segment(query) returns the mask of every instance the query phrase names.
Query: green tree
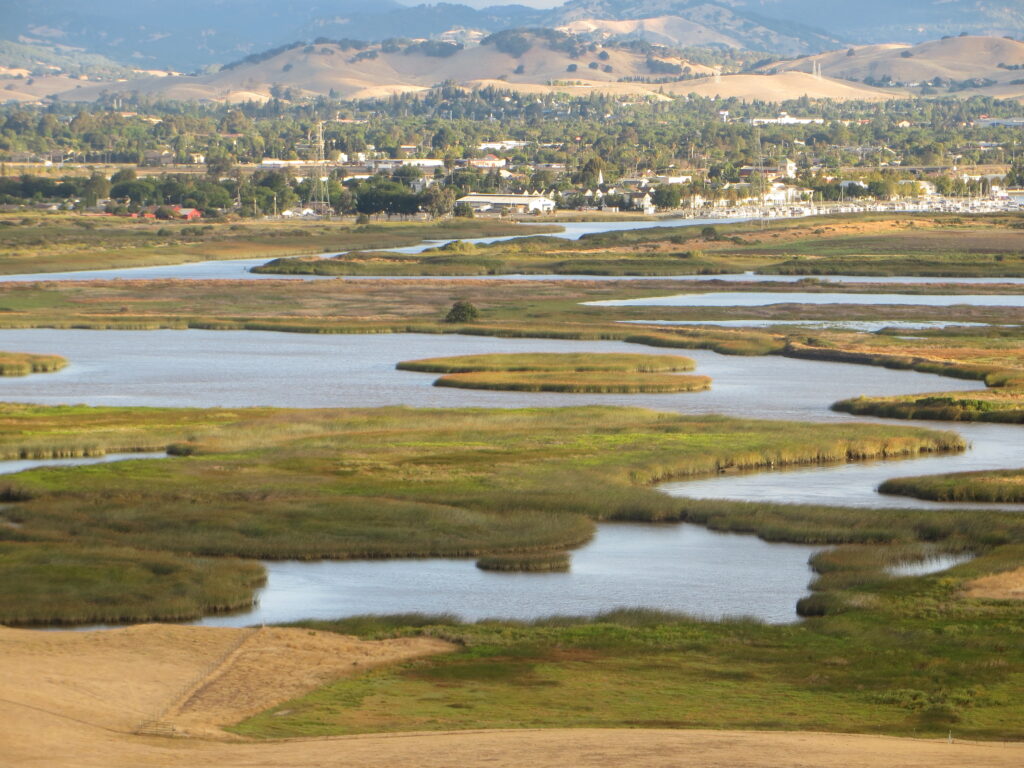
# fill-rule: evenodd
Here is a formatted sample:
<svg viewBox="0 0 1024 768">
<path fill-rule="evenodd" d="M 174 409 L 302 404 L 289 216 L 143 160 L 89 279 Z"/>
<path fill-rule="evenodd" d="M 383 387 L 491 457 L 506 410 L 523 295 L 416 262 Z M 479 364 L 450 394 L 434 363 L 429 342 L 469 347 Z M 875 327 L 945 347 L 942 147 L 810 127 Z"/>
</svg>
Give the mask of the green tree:
<svg viewBox="0 0 1024 768">
<path fill-rule="evenodd" d="M 443 322 L 452 323 L 462 323 L 475 322 L 479 316 L 479 311 L 471 302 L 459 300 L 454 303 L 445 317 Z"/>
</svg>

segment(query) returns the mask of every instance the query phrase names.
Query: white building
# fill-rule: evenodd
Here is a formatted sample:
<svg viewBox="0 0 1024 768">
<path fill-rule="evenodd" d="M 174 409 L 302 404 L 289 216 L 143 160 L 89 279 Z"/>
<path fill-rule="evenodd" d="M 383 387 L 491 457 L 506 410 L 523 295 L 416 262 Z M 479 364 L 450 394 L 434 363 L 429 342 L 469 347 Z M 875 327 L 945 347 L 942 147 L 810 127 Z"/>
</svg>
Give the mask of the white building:
<svg viewBox="0 0 1024 768">
<path fill-rule="evenodd" d="M 484 142 L 478 145 L 479 151 L 489 151 L 506 152 L 527 147 L 532 143 L 528 141 L 508 140 L 501 140 L 490 142 Z"/>
<path fill-rule="evenodd" d="M 787 112 L 780 112 L 778 117 L 774 118 L 757 118 L 751 119 L 751 124 L 756 125 L 774 124 L 781 125 L 797 125 L 824 124 L 825 120 L 818 117 L 802 118 L 790 116 Z"/>
<path fill-rule="evenodd" d="M 537 194 L 493 194 L 471 193 L 455 201 L 459 204 L 467 205 L 475 212 L 503 211 L 537 213 L 549 213 L 555 210 L 556 202 L 545 196 Z"/>
<path fill-rule="evenodd" d="M 492 154 L 488 154 L 485 158 L 476 158 L 468 160 L 468 165 L 473 168 L 489 170 L 504 168 L 507 164 L 507 160 L 496 156 Z"/>
</svg>

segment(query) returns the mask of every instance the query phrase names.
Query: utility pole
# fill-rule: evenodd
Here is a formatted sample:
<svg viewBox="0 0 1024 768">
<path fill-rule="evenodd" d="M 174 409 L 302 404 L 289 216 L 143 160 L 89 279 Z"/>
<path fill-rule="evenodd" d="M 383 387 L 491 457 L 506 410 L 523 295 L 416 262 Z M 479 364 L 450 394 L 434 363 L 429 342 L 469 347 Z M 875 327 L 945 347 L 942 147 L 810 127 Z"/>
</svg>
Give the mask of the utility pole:
<svg viewBox="0 0 1024 768">
<path fill-rule="evenodd" d="M 329 216 L 330 207 L 327 183 L 322 175 L 326 170 L 325 151 L 323 133 L 323 121 L 317 123 L 316 130 L 316 137 L 313 143 L 313 159 L 314 171 L 311 177 L 309 207 L 313 208 L 318 215 Z"/>
</svg>

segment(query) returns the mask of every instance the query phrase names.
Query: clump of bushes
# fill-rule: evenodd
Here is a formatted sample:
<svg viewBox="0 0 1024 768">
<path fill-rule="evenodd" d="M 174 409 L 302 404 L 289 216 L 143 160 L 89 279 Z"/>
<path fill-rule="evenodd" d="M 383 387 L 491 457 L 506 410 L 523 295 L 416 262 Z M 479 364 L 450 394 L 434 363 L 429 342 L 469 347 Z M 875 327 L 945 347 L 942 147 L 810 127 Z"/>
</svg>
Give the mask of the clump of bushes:
<svg viewBox="0 0 1024 768">
<path fill-rule="evenodd" d="M 470 302 L 461 300 L 454 303 L 444 318 L 444 322 L 449 323 L 469 323 L 477 321 L 479 317 L 479 311 L 477 307 Z"/>
</svg>

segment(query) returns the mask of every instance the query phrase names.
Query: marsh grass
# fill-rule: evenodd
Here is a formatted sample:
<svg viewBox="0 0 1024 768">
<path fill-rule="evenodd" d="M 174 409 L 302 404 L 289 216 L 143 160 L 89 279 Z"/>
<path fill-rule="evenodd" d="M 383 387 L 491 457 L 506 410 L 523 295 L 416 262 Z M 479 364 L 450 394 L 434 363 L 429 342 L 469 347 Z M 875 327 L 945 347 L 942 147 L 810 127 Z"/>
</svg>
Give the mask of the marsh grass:
<svg viewBox="0 0 1024 768">
<path fill-rule="evenodd" d="M 894 478 L 885 481 L 878 487 L 881 493 L 901 495 L 942 502 L 977 502 L 1024 503 L 1024 470 L 997 470 L 954 473 L 925 476 Z"/>
<path fill-rule="evenodd" d="M 434 386 L 473 389 L 508 391 L 606 394 L 627 393 L 667 393 L 690 392 L 710 389 L 711 377 L 636 373 L 630 374 L 602 375 L 594 373 L 576 374 L 533 372 L 484 372 L 443 375 L 434 382 Z"/>
<path fill-rule="evenodd" d="M 56 355 L 45 355 L 0 351 L 0 376 L 23 376 L 36 373 L 46 373 L 55 372 L 65 367 L 68 361 L 64 358 Z"/>
<path fill-rule="evenodd" d="M 566 552 L 538 552 L 519 554 L 499 554 L 482 557 L 477 560 L 476 567 L 482 570 L 516 572 L 565 572 L 570 570 L 570 555 Z"/>
<path fill-rule="evenodd" d="M 1024 388 L 1002 388 L 1001 389 L 966 392 L 935 393 L 887 397 L 860 397 L 839 401 L 832 405 L 833 410 L 860 415 L 867 415 L 901 419 L 992 422 L 1017 424 L 1024 423 Z"/>
<path fill-rule="evenodd" d="M 694 363 L 692 359 L 679 356 L 659 355 L 579 353 L 572 354 L 536 353 L 479 355 L 406 361 L 398 364 L 397 369 L 424 372 L 442 372 L 446 374 L 435 381 L 433 386 L 506 391 L 581 393 L 665 393 L 697 391 L 709 388 L 712 380 L 705 376 L 681 376 L 655 372 L 692 370 Z"/>
<path fill-rule="evenodd" d="M 445 220 L 434 222 L 384 222 L 361 226 L 338 222 L 274 222 L 262 221 L 204 224 L 201 232 L 194 226 L 168 227 L 165 223 L 134 220 L 113 217 L 92 221 L 93 227 L 83 228 L 81 216 L 75 214 L 26 216 L 19 211 L 17 227 L 4 227 L 0 235 L 0 273 L 7 274 L 150 266 L 223 259 L 269 258 L 336 251 L 413 245 L 429 239 L 466 238 L 537 233 L 538 226 L 526 227 L 516 222 L 489 220 Z M 557 231 L 558 225 L 540 225 L 542 231 Z"/>
<path fill-rule="evenodd" d="M 861 424 L 819 425 L 686 416 L 635 409 L 592 407 L 545 410 L 412 409 L 294 410 L 265 408 L 203 411 L 135 408 L 42 407 L 0 404 L 0 451 L 10 456 L 56 454 L 71 450 L 124 451 L 126 444 L 180 445 L 182 457 L 27 471 L 7 479 L 0 541 L 55 543 L 89 552 L 114 547 L 192 557 L 228 556 L 254 559 L 369 558 L 514 554 L 572 549 L 591 539 L 595 520 L 685 520 L 685 504 L 650 487 L 659 481 L 742 467 L 753 468 L 963 449 L 957 436 L 918 429 Z M 45 569 L 32 577 L 54 591 L 53 606 L 65 605 L 61 582 L 47 582 Z M 106 588 L 117 594 L 116 580 Z"/>
<path fill-rule="evenodd" d="M 24 625 L 81 624 L 195 619 L 213 613 L 246 608 L 252 605 L 254 590 L 265 582 L 265 571 L 259 563 L 231 558 L 200 558 L 111 546 L 86 547 L 54 542 L 8 542 L 0 542 L 0 616 L 5 624 Z"/>
<path fill-rule="evenodd" d="M 453 374 L 480 372 L 636 372 L 676 372 L 693 370 L 696 366 L 692 359 L 674 355 L 616 354 L 607 353 L 525 353 L 521 354 L 496 354 L 472 355 L 404 361 L 397 364 L 398 370 Z"/>
</svg>

